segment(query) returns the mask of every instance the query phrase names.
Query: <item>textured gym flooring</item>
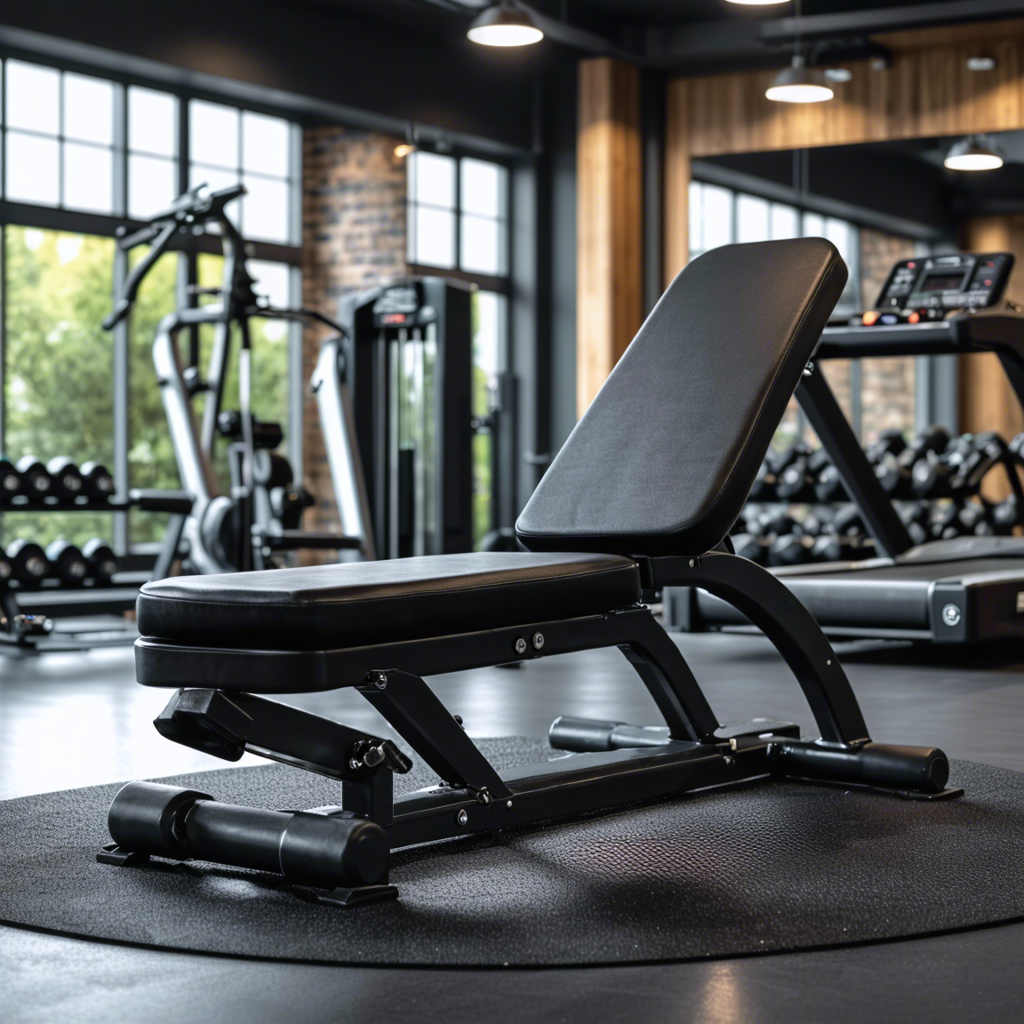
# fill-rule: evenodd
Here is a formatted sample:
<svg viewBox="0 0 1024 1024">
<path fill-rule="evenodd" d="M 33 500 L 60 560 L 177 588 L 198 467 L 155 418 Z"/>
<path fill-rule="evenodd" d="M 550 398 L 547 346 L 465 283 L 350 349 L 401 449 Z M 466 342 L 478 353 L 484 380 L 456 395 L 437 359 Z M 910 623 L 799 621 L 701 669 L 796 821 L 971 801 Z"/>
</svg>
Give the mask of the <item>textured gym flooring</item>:
<svg viewBox="0 0 1024 1024">
<path fill-rule="evenodd" d="M 1024 922 L 843 949 L 670 964 L 601 968 L 496 970 L 381 969 L 293 964 L 179 953 L 68 938 L 19 928 L 0 927 L 0 980 L 4 1020 L 146 1021 L 331 1020 L 449 1021 L 666 1019 L 712 1021 L 910 1019 L 1002 1021 L 1024 1019 Z M 133 778 L 162 776 L 214 767 L 206 757 L 160 739 L 149 724 L 168 694 L 134 686 L 129 650 L 0 663 L 0 799 Z M 875 740 L 941 745 L 951 757 L 1024 772 L 1024 668 L 1010 651 L 930 652 L 860 646 L 842 652 Z M 435 680 L 438 694 L 476 736 L 542 735 L 552 718 L 563 712 L 644 722 L 658 719 L 649 698 L 618 652 L 604 651 L 544 660 L 517 670 L 492 669 Z M 751 637 L 697 636 L 678 641 L 723 721 L 740 721 L 757 714 L 791 719 L 810 729 L 809 716 L 795 683 L 764 641 Z M 297 699 L 306 708 L 379 731 L 384 727 L 357 694 L 336 693 Z M 1024 878 L 1024 864 L 1008 864 L 1007 870 Z"/>
</svg>

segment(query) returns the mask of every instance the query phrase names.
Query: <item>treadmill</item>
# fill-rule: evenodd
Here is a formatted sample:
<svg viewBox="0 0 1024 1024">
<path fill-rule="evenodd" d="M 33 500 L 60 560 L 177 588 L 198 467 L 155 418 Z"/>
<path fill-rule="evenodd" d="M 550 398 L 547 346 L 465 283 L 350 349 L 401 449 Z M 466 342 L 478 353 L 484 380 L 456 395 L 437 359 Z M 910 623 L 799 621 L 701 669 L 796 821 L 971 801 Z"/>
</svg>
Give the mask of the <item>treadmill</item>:
<svg viewBox="0 0 1024 1024">
<path fill-rule="evenodd" d="M 1024 314 L 1001 301 L 1015 260 L 1010 253 L 935 255 L 898 262 L 885 282 L 876 311 L 846 322 L 829 324 L 795 396 L 832 460 L 883 557 L 857 562 L 812 564 L 772 569 L 811 612 L 830 637 L 921 641 L 939 644 L 968 644 L 1024 637 L 1024 537 L 972 536 L 927 542 L 915 547 L 822 373 L 814 369 L 821 360 L 995 352 L 1020 403 L 1024 407 Z M 689 632 L 752 626 L 731 607 L 701 590 L 676 587 L 664 594 L 666 626 Z M 1019 508 L 1024 508 L 1024 495 L 1016 470 L 1008 473 Z"/>
</svg>

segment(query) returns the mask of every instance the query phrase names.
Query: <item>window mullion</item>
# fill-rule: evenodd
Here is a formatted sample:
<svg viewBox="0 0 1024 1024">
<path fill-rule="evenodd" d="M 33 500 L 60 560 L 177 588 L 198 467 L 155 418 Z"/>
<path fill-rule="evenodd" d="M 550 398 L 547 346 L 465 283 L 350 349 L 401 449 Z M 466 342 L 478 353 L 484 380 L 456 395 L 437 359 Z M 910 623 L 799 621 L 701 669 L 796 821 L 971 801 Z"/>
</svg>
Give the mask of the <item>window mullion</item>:
<svg viewBox="0 0 1024 1024">
<path fill-rule="evenodd" d="M 461 186 L 462 164 L 461 158 L 454 158 L 454 165 L 455 176 L 453 201 L 455 222 L 454 227 L 454 265 L 458 270 L 463 270 L 462 253 L 462 221 Z"/>
</svg>

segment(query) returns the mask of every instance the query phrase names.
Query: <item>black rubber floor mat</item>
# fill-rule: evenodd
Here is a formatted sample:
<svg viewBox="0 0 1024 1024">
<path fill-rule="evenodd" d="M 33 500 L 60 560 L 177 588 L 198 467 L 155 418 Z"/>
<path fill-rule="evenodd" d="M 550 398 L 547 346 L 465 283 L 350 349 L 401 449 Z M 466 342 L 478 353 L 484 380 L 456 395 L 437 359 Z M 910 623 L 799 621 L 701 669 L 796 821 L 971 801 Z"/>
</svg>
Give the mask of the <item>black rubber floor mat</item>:
<svg viewBox="0 0 1024 1024">
<path fill-rule="evenodd" d="M 965 798 L 927 803 L 798 783 L 767 783 L 707 792 L 574 822 L 417 847 L 393 855 L 392 880 L 400 890 L 400 900 L 348 910 L 317 904 L 309 891 L 292 889 L 260 873 L 199 863 L 123 869 L 96 863 L 95 852 L 107 839 L 104 816 L 117 785 L 41 795 L 0 803 L 0 920 L 48 930 L 159 947 L 290 960 L 375 964 L 531 966 L 641 962 L 739 955 L 874 941 L 1024 918 L 1024 774 L 954 761 L 951 782 L 967 789 Z M 208 791 L 220 800 L 269 807 L 315 806 L 339 802 L 338 784 L 291 768 L 272 765 L 202 773 L 163 781 Z M 480 743 L 498 768 L 554 756 L 539 740 L 506 739 Z M 405 791 L 433 781 L 420 766 L 399 781 Z"/>
</svg>

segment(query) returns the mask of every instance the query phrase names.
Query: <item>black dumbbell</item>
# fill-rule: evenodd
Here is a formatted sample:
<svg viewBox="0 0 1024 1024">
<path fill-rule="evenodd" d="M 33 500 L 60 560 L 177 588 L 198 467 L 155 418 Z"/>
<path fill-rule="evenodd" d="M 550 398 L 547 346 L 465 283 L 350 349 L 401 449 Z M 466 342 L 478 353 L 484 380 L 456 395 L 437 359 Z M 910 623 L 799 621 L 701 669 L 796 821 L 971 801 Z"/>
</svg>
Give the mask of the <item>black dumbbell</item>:
<svg viewBox="0 0 1024 1024">
<path fill-rule="evenodd" d="M 857 560 L 860 556 L 861 542 L 859 538 L 837 534 L 824 534 L 814 539 L 811 551 L 811 560 L 817 562 L 843 562 Z"/>
<path fill-rule="evenodd" d="M 1024 431 L 1014 437 L 1007 445 L 1008 451 L 1019 461 L 1024 462 Z"/>
<path fill-rule="evenodd" d="M 77 466 L 70 458 L 59 456 L 48 461 L 46 468 L 52 479 L 52 493 L 63 502 L 73 503 L 83 494 L 84 482 L 82 475 Z"/>
<path fill-rule="evenodd" d="M 764 538 L 748 533 L 742 533 L 731 537 L 735 554 L 755 562 L 761 565 L 766 565 L 768 560 L 768 543 Z"/>
<path fill-rule="evenodd" d="M 816 498 L 822 502 L 833 502 L 846 500 L 848 496 L 845 485 L 838 470 L 833 464 L 829 463 L 821 469 L 817 476 L 814 489 Z"/>
<path fill-rule="evenodd" d="M 786 566 L 810 563 L 813 559 L 812 549 L 816 539 L 808 535 L 792 533 L 775 537 L 768 547 L 768 565 L 773 566 Z"/>
<path fill-rule="evenodd" d="M 951 491 L 958 496 L 965 497 L 979 493 L 982 482 L 991 470 L 998 465 L 1003 465 L 1008 473 L 1015 473 L 1014 456 L 1006 443 L 997 432 L 982 432 L 974 436 L 970 448 L 956 467 L 954 475 L 950 482 Z"/>
<path fill-rule="evenodd" d="M 0 547 L 0 588 L 5 587 L 13 575 L 13 567 L 10 559 L 4 550 Z"/>
<path fill-rule="evenodd" d="M 1019 513 L 1015 496 L 1011 495 L 1002 502 L 998 503 L 991 510 L 991 519 L 994 531 L 998 535 L 1008 536 L 1013 534 L 1014 527 L 1020 524 Z"/>
<path fill-rule="evenodd" d="M 925 542 L 929 536 L 929 515 L 927 506 L 919 502 L 908 502 L 897 507 L 897 513 L 903 523 L 912 542 L 916 546 Z"/>
<path fill-rule="evenodd" d="M 826 519 L 822 517 L 822 510 L 818 509 L 813 511 L 809 510 L 803 518 L 799 520 L 799 531 L 802 535 L 807 536 L 816 537 L 831 529 L 831 518 Z"/>
<path fill-rule="evenodd" d="M 113 476 L 101 463 L 94 461 L 84 463 L 80 470 L 83 481 L 85 494 L 93 501 L 106 502 L 112 498 L 116 488 Z"/>
<path fill-rule="evenodd" d="M 960 536 L 972 535 L 981 536 L 994 534 L 994 528 L 988 517 L 987 509 L 976 502 L 949 501 L 934 510 L 929 526 L 932 537 L 936 539 L 950 539 Z"/>
<path fill-rule="evenodd" d="M 93 579 L 99 584 L 109 584 L 119 567 L 117 559 L 109 545 L 99 538 L 92 538 L 82 547 L 82 553 L 88 568 L 88 576 Z"/>
<path fill-rule="evenodd" d="M 29 455 L 21 458 L 18 462 L 16 468 L 22 480 L 23 491 L 32 500 L 42 500 L 53 492 L 54 482 L 46 467 L 33 456 Z"/>
<path fill-rule="evenodd" d="M 960 524 L 958 516 L 959 507 L 958 503 L 950 501 L 937 504 L 932 508 L 928 527 L 931 537 L 935 539 L 951 539 L 961 535 Z"/>
<path fill-rule="evenodd" d="M 831 524 L 831 531 L 840 536 L 862 536 L 866 534 L 866 527 L 862 516 L 856 505 L 847 505 L 838 511 Z"/>
<path fill-rule="evenodd" d="M 894 429 L 887 429 L 880 433 L 877 440 L 868 445 L 865 451 L 866 458 L 872 465 L 876 465 L 887 456 L 897 457 L 908 447 L 901 431 Z"/>
<path fill-rule="evenodd" d="M 15 465 L 9 460 L 5 458 L 0 458 L 0 502 L 5 502 L 23 492 L 23 480 Z"/>
<path fill-rule="evenodd" d="M 82 551 L 75 545 L 63 539 L 57 539 L 50 543 L 47 548 L 45 554 L 51 565 L 51 574 L 55 576 L 66 586 L 80 586 L 85 580 L 88 573 L 88 565 Z"/>
<path fill-rule="evenodd" d="M 787 512 L 781 509 L 766 511 L 756 519 L 756 531 L 759 536 L 766 537 L 781 536 L 799 532 L 799 526 L 795 519 Z"/>
<path fill-rule="evenodd" d="M 779 499 L 796 504 L 813 502 L 817 497 L 816 486 L 822 472 L 831 465 L 831 459 L 824 447 L 811 451 L 805 449 L 798 451 L 788 466 L 780 472 L 776 484 L 776 493 Z"/>
<path fill-rule="evenodd" d="M 918 461 L 927 457 L 928 453 L 939 454 L 949 448 L 950 438 L 944 427 L 934 425 L 921 432 L 896 455 L 889 453 L 883 454 L 875 466 L 875 474 L 887 495 L 891 498 L 911 498 L 913 494 L 913 470 Z"/>
<path fill-rule="evenodd" d="M 975 501 L 965 501 L 961 506 L 958 513 L 958 518 L 964 533 L 979 536 L 991 536 L 995 532 L 988 506 Z"/>
<path fill-rule="evenodd" d="M 39 587 L 49 571 L 49 565 L 44 549 L 35 543 L 21 538 L 12 542 L 7 548 L 7 556 L 11 566 L 11 576 L 25 587 Z"/>
<path fill-rule="evenodd" d="M 958 488 L 954 486 L 954 482 L 976 449 L 974 435 L 966 434 L 952 441 L 943 453 L 929 451 L 913 465 L 911 475 L 911 487 L 915 496 L 920 499 L 931 499 L 951 496 Z"/>
<path fill-rule="evenodd" d="M 774 500 L 775 492 L 776 476 L 768 456 L 761 463 L 747 499 L 752 502 L 766 502 Z"/>
</svg>

